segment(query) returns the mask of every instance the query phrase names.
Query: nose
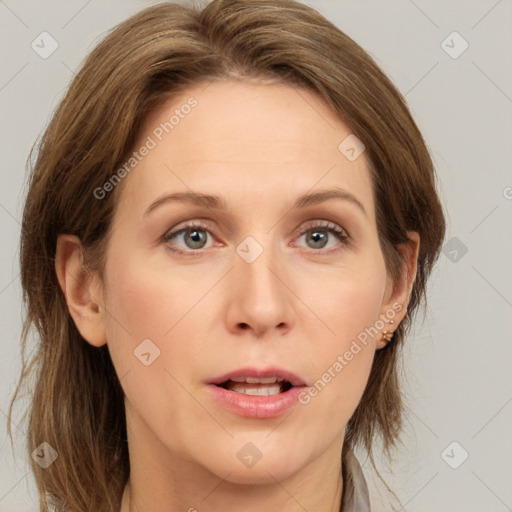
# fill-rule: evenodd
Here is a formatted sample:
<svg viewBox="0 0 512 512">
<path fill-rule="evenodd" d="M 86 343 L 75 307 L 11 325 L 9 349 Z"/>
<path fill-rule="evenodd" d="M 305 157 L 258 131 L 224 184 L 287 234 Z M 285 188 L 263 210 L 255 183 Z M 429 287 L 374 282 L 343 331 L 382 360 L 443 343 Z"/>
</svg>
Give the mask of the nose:
<svg viewBox="0 0 512 512">
<path fill-rule="evenodd" d="M 229 273 L 230 300 L 228 307 L 226 319 L 229 331 L 238 334 L 242 331 L 251 331 L 258 338 L 269 336 L 284 335 L 292 329 L 295 323 L 295 318 L 291 278 L 285 268 L 283 262 L 278 260 L 270 249 L 265 249 L 257 259 L 249 263 L 237 254 L 234 255 L 234 266 L 233 271 Z"/>
</svg>

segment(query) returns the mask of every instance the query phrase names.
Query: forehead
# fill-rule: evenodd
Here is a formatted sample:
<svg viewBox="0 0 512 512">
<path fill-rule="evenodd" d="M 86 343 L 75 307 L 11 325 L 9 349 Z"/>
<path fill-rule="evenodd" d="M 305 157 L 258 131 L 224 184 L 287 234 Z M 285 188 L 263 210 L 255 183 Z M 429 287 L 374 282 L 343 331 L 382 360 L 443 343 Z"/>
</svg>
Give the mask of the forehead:
<svg viewBox="0 0 512 512">
<path fill-rule="evenodd" d="M 364 153 L 351 162 L 338 147 L 351 135 L 351 129 L 312 91 L 281 84 L 221 81 L 196 85 L 163 102 L 145 120 L 134 148 L 135 152 L 145 146 L 152 147 L 130 173 L 122 195 L 131 208 L 145 204 L 166 191 L 195 191 L 223 196 L 236 194 L 237 198 L 269 199 L 269 206 L 276 195 L 292 198 L 312 189 L 332 186 L 343 187 L 358 197 L 372 216 L 373 207 L 372 186 Z"/>
</svg>

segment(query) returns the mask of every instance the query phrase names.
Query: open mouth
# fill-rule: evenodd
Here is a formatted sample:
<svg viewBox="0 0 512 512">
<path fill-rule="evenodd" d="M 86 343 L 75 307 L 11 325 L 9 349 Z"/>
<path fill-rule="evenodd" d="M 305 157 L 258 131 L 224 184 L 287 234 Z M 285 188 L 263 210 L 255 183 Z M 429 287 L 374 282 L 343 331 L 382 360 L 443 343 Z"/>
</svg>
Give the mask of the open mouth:
<svg viewBox="0 0 512 512">
<path fill-rule="evenodd" d="M 217 385 L 218 386 L 230 391 L 242 394 L 256 396 L 268 396 L 280 394 L 289 390 L 294 386 L 288 381 L 270 377 L 268 378 L 248 378 L 234 379 L 229 379 Z"/>
<path fill-rule="evenodd" d="M 239 416 L 257 419 L 269 419 L 278 417 L 283 414 L 298 403 L 300 393 L 304 390 L 307 384 L 301 377 L 285 369 L 274 366 L 265 368 L 246 367 L 237 369 L 219 376 L 211 380 L 207 388 L 216 402 L 225 409 Z"/>
</svg>

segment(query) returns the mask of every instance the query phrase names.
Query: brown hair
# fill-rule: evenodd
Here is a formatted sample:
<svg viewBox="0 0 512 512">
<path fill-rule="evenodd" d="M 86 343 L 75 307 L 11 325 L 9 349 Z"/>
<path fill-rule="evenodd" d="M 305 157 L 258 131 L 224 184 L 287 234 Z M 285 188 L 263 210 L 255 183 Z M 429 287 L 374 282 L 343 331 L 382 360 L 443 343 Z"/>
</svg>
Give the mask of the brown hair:
<svg viewBox="0 0 512 512">
<path fill-rule="evenodd" d="M 57 281 L 54 264 L 57 236 L 66 232 L 80 237 L 90 266 L 100 270 L 120 186 L 100 201 L 92 192 L 109 180 L 127 159 L 146 115 L 169 95 L 205 80 L 227 79 L 268 79 L 314 91 L 335 111 L 365 145 L 374 189 L 378 233 L 388 272 L 396 279 L 402 267 L 398 245 L 408 241 L 407 230 L 417 231 L 421 238 L 417 273 L 406 319 L 397 327 L 392 343 L 377 352 L 364 395 L 347 427 L 344 447 L 364 446 L 372 458 L 373 438 L 380 436 L 387 454 L 396 444 L 402 426 L 403 406 L 398 377 L 398 366 L 403 340 L 415 311 L 425 295 L 427 278 L 438 256 L 445 232 L 443 211 L 436 190 L 434 167 L 423 139 L 400 93 L 363 49 L 315 10 L 292 0 L 214 0 L 202 9 L 166 3 L 145 9 L 117 26 L 91 53 L 70 86 L 39 143 L 23 217 L 21 241 L 21 279 L 27 310 L 22 339 L 22 373 L 9 408 L 9 435 L 13 403 L 31 375 L 35 380 L 30 406 L 27 446 L 29 454 L 45 440 L 58 452 L 59 459 L 46 470 L 30 459 L 40 495 L 41 512 L 53 506 L 60 511 L 118 511 L 129 470 L 123 391 L 106 347 L 95 348 L 83 340 L 73 322 Z M 26 360 L 27 340 L 31 325 L 36 327 L 40 338 L 34 357 Z"/>
</svg>

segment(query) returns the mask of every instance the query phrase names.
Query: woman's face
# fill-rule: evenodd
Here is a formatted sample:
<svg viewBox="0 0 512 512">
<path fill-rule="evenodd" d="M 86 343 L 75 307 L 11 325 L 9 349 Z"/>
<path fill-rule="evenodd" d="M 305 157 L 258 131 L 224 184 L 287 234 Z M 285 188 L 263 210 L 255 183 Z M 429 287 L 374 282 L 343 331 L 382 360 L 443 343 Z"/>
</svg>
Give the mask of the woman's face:
<svg viewBox="0 0 512 512">
<path fill-rule="evenodd" d="M 130 453 L 150 471 L 159 472 L 173 467 L 194 468 L 236 483 L 267 482 L 284 478 L 320 461 L 338 466 L 346 425 L 360 400 L 368 378 L 375 350 L 383 346 L 380 329 L 393 330 L 403 316 L 387 275 L 377 233 L 372 185 L 364 152 L 355 158 L 362 148 L 349 136 L 351 132 L 315 94 L 286 86 L 221 81 L 195 86 L 159 107 L 147 118 L 135 148 L 138 165 L 125 174 L 108 248 L 102 286 L 104 308 L 101 320 L 108 346 L 125 394 Z M 395 326 L 381 321 L 394 317 Z"/>
</svg>

